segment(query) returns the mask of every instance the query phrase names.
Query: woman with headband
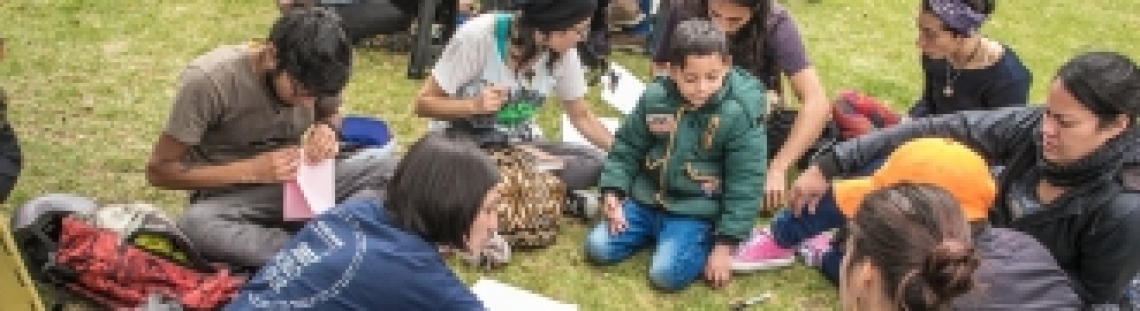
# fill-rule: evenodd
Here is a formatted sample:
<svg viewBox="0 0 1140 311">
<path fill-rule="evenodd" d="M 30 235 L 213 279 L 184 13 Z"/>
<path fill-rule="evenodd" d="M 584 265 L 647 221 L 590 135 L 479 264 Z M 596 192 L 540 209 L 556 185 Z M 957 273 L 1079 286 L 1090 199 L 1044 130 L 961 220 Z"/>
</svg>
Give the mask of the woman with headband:
<svg viewBox="0 0 1140 311">
<path fill-rule="evenodd" d="M 919 31 L 916 42 L 922 54 L 922 62 L 925 84 L 922 96 L 911 109 L 909 113 L 911 117 L 922 117 L 966 110 L 976 110 L 1025 105 L 1032 80 L 1031 74 L 1014 51 L 1009 47 L 980 34 L 980 29 L 994 11 L 996 0 L 923 0 L 916 23 Z"/>
</svg>

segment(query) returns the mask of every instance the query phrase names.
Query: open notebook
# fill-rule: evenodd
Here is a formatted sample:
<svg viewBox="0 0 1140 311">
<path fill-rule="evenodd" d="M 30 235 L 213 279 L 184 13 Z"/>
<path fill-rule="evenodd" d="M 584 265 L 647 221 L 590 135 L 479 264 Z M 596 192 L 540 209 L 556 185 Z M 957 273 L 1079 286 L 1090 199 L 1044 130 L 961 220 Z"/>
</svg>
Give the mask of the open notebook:
<svg viewBox="0 0 1140 311">
<path fill-rule="evenodd" d="M 491 279 L 485 278 L 481 278 L 472 286 L 472 290 L 477 297 L 482 301 L 487 311 L 529 311 L 533 310 L 554 311 L 578 311 L 578 306 L 574 304 L 563 303 L 541 295 L 525 290 Z"/>
</svg>

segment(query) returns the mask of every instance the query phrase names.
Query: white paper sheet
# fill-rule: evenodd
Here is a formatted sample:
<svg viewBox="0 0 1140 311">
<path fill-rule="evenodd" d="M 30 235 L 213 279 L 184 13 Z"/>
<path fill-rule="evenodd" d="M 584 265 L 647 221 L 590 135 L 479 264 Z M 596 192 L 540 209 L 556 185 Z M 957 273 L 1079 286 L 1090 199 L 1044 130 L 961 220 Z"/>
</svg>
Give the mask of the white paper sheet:
<svg viewBox="0 0 1140 311">
<path fill-rule="evenodd" d="M 602 90 L 601 97 L 604 101 L 625 115 L 630 114 L 636 105 L 638 100 L 646 88 L 646 84 L 638 79 L 635 75 L 627 69 L 616 63 L 611 63 L 610 68 L 617 77 L 617 81 L 616 88 L 612 85 L 610 76 L 603 76 L 601 79 Z"/>
<path fill-rule="evenodd" d="M 492 279 L 482 278 L 475 283 L 472 287 L 472 291 L 483 303 L 485 308 L 489 311 L 530 311 L 534 310 L 553 311 L 578 311 L 578 305 L 559 302 L 544 296 L 503 283 Z"/>
<path fill-rule="evenodd" d="M 577 130 L 570 121 L 567 115 L 563 114 L 562 117 L 561 127 L 562 137 L 562 142 L 571 143 L 577 143 L 590 145 L 589 141 L 579 132 Z M 612 133 L 616 132 L 616 131 L 620 125 L 620 120 L 616 118 L 599 118 L 603 125 Z"/>
</svg>

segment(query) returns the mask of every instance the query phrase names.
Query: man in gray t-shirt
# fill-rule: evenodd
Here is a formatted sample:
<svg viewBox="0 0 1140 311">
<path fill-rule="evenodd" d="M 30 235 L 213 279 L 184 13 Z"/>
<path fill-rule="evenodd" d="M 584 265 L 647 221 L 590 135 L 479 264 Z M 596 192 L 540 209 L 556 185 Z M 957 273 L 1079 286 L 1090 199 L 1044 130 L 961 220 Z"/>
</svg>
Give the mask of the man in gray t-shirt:
<svg viewBox="0 0 1140 311">
<path fill-rule="evenodd" d="M 349 78 L 352 54 L 351 47 L 333 14 L 323 9 L 296 9 L 278 19 L 269 36 L 269 42 L 238 46 L 223 46 L 193 60 L 181 73 L 169 120 L 154 149 L 147 171 L 148 182 L 160 188 L 190 191 L 190 203 L 179 222 L 180 227 L 194 244 L 208 259 L 243 267 L 256 268 L 268 261 L 304 223 L 284 221 L 283 213 L 283 182 L 293 180 L 300 161 L 320 161 L 335 157 L 338 149 L 336 130 L 339 126 L 340 93 Z M 394 159 L 364 158 L 336 163 L 336 198 L 338 202 L 367 189 L 378 195 L 392 171 Z"/>
</svg>

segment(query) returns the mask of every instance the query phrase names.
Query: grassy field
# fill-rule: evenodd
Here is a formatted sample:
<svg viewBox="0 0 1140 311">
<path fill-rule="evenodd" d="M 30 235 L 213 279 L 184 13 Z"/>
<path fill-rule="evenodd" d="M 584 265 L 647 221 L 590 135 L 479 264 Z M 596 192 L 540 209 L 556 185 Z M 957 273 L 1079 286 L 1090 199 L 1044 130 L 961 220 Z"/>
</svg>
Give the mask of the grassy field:
<svg viewBox="0 0 1140 311">
<path fill-rule="evenodd" d="M 265 35 L 276 13 L 270 1 L 189 0 L 177 1 L 69 0 L 0 0 L 0 36 L 8 37 L 8 57 L 0 66 L 0 83 L 12 98 L 10 117 L 22 140 L 27 165 L 10 202 L 18 203 L 47 192 L 73 192 L 108 202 L 142 201 L 158 204 L 176 213 L 182 204 L 183 194 L 151 188 L 144 180 L 144 164 L 169 110 L 177 74 L 186 62 L 220 44 L 230 44 Z M 771 290 L 774 299 L 756 309 L 777 310 L 825 310 L 835 308 L 835 290 L 813 271 L 800 266 L 785 270 L 737 276 L 727 289 L 715 292 L 700 283 L 677 294 L 661 294 L 649 288 L 645 275 L 648 254 L 644 253 L 621 265 L 597 269 L 586 265 L 579 249 L 586 225 L 570 224 L 558 244 L 548 249 L 517 255 L 509 267 L 492 273 L 493 277 L 563 300 L 580 304 L 583 310 L 723 310 L 733 300 Z M 811 5 L 805 0 L 787 0 L 784 4 L 792 10 L 829 94 L 844 88 L 862 89 L 904 108 L 916 97 L 922 84 L 914 45 L 916 0 L 825 0 Z M 999 1 L 997 13 L 983 32 L 1013 47 L 1036 75 L 1031 98 L 1042 101 L 1047 82 L 1061 63 L 1077 53 L 1090 50 L 1116 50 L 1140 59 L 1140 1 L 1091 0 L 1087 1 Z M 406 56 L 373 49 L 361 49 L 352 83 L 347 91 L 348 113 L 379 115 L 393 123 L 401 140 L 406 143 L 421 135 L 427 122 L 413 115 L 411 99 L 420 82 L 405 79 Z M 637 55 L 620 55 L 615 59 L 645 76 L 648 61 Z M 558 111 L 547 109 L 541 116 L 546 133 L 557 133 Z M 594 100 L 597 111 L 610 116 L 615 112 Z M 478 277 L 466 268 L 458 267 L 467 281 Z M 10 203 L 1 212 L 10 211 Z"/>
</svg>

